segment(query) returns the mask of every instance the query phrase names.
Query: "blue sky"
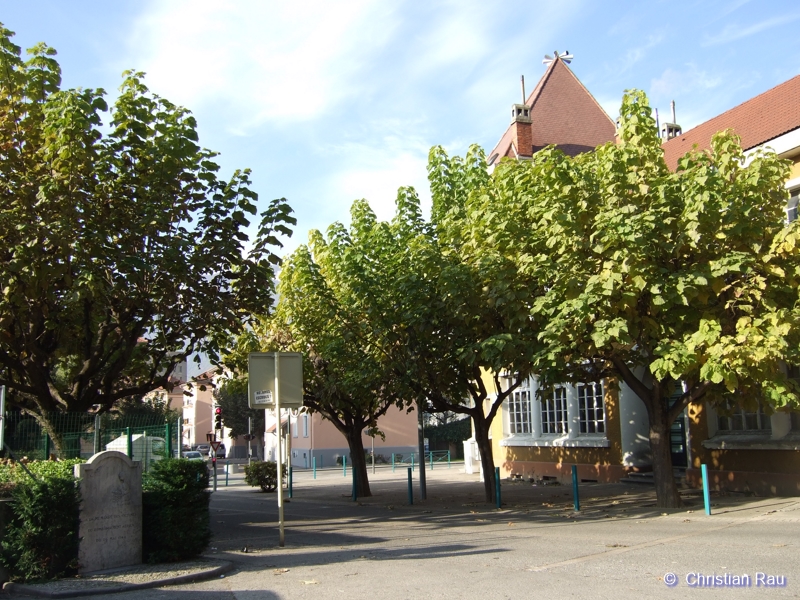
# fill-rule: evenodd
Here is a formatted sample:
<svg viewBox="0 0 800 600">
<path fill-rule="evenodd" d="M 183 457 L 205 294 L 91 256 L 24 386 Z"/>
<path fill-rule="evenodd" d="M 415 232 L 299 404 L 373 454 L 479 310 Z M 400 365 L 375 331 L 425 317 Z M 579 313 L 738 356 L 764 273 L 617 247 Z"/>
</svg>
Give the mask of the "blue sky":
<svg viewBox="0 0 800 600">
<path fill-rule="evenodd" d="M 296 232 L 287 249 L 306 241 L 309 228 L 325 229 L 333 220 L 347 221 L 351 201 L 366 197 L 381 218 L 390 218 L 397 187 L 413 184 L 425 200 L 428 196 L 425 166 L 429 147 L 440 143 L 451 153 L 463 153 L 473 141 L 490 150 L 507 127 L 510 104 L 520 101 L 519 76 L 524 73 L 529 91 L 544 72 L 543 54 L 567 50 L 575 56 L 571 68 L 614 118 L 624 89 L 643 88 L 663 116 L 674 98 L 679 122 L 686 130 L 800 73 L 800 4 L 790 1 L 727 0 L 620 2 L 579 0 L 538 2 L 340 0 L 336 2 L 274 2 L 270 0 L 115 0 L 111 3 L 82 0 L 0 0 L 0 21 L 17 34 L 14 42 L 26 48 L 41 40 L 58 49 L 65 87 L 104 87 L 113 99 L 123 70 L 133 68 L 147 72 L 146 84 L 156 93 L 192 110 L 198 119 L 201 144 L 222 153 L 220 161 L 225 174 L 242 167 L 252 168 L 254 187 L 264 204 L 272 198 L 286 196 L 299 218 Z"/>
</svg>

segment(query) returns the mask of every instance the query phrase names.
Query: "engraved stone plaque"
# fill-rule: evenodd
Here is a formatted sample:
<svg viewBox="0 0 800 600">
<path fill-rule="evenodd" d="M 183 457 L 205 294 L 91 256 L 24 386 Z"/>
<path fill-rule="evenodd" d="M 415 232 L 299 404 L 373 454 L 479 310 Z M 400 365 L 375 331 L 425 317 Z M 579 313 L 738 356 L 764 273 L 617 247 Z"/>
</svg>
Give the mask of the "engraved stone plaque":
<svg viewBox="0 0 800 600">
<path fill-rule="evenodd" d="M 142 463 L 132 461 L 126 454 L 116 451 L 105 451 L 94 455 L 85 463 L 74 466 L 75 476 L 80 478 L 81 505 L 79 533 L 80 540 L 79 551 L 80 572 L 84 573 L 138 564 L 142 562 Z"/>
</svg>

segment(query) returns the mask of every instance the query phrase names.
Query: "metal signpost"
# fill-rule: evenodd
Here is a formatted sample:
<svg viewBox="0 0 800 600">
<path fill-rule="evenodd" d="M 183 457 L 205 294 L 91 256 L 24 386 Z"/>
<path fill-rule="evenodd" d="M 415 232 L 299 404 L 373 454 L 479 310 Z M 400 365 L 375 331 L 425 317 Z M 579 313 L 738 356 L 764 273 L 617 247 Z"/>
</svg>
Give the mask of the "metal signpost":
<svg viewBox="0 0 800 600">
<path fill-rule="evenodd" d="M 216 493 L 217 489 L 217 452 L 222 442 L 214 440 L 209 443 L 213 452 L 212 460 L 213 472 L 213 489 Z"/>
<path fill-rule="evenodd" d="M 279 527 L 279 547 L 285 547 L 284 521 L 283 482 L 282 473 L 283 461 L 281 443 L 282 434 L 281 417 L 281 408 L 300 408 L 303 404 L 302 353 L 273 352 L 271 353 L 250 353 L 248 357 L 248 399 L 250 408 L 274 408 L 276 417 L 277 447 L 277 492 Z"/>
</svg>

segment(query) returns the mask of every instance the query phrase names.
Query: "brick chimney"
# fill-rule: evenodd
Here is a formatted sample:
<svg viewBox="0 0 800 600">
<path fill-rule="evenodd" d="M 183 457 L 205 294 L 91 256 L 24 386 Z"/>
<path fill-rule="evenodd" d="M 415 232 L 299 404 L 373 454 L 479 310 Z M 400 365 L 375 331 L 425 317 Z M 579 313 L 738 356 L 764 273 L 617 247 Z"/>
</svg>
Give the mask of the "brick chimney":
<svg viewBox="0 0 800 600">
<path fill-rule="evenodd" d="M 530 108 L 524 104 L 514 104 L 512 107 L 512 121 L 511 125 L 512 143 L 518 155 L 524 157 L 528 157 L 532 156 L 533 145 L 532 142 L 532 124 L 530 116 Z"/>
</svg>

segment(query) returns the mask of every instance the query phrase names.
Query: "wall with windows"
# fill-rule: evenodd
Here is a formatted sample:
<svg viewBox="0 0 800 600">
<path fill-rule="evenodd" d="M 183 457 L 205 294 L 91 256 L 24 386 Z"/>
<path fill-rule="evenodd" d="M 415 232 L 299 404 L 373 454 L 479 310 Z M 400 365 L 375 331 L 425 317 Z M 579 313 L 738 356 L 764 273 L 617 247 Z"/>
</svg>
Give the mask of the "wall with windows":
<svg viewBox="0 0 800 600">
<path fill-rule="evenodd" d="M 708 465 L 710 482 L 713 489 L 721 491 L 749 492 L 761 495 L 800 495 L 800 412 L 789 413 L 779 412 L 768 416 L 764 410 L 747 411 L 739 409 L 723 413 L 704 404 L 690 406 L 688 410 L 691 465 L 685 474 L 689 483 L 700 487 L 700 468 L 702 464 Z"/>
<path fill-rule="evenodd" d="M 571 477 L 571 466 L 576 463 L 581 480 L 614 481 L 625 475 L 619 417 L 618 391 L 606 383 L 594 382 L 558 385 L 548 390 L 540 389 L 537 378 L 533 377 L 506 400 L 492 428 L 494 458 L 504 476 L 517 475 L 527 478 L 554 478 L 565 481 Z"/>
</svg>

